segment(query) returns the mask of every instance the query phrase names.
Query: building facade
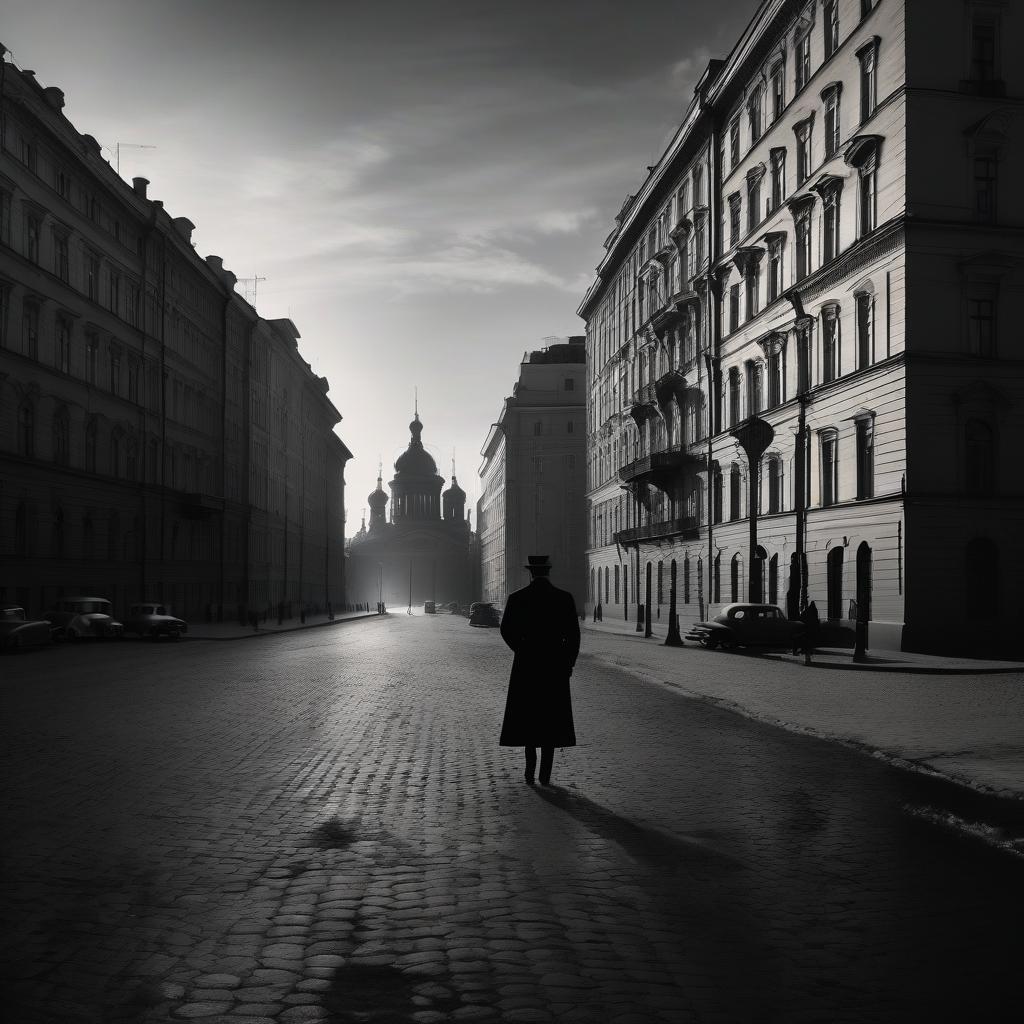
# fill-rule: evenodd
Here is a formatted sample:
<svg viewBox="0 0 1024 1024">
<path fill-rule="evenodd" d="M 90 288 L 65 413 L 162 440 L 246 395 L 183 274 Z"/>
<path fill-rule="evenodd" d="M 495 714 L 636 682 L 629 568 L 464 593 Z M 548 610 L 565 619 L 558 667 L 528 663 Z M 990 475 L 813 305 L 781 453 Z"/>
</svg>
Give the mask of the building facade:
<svg viewBox="0 0 1024 1024">
<path fill-rule="evenodd" d="M 422 441 L 423 425 L 417 411 L 410 425 L 410 443 L 394 464 L 395 476 L 389 483 L 390 497 L 383 489 L 382 476 L 378 476 L 377 487 L 367 498 L 371 518 L 352 539 L 349 549 L 349 600 L 376 605 L 378 600 L 391 607 L 413 607 L 429 601 L 467 605 L 474 599 L 476 547 L 465 508 L 466 496 L 453 472 L 451 485 L 443 491 L 444 479 Z"/>
<path fill-rule="evenodd" d="M 60 596 L 86 592 L 110 598 L 119 614 L 134 600 L 161 600 L 186 617 L 216 619 L 344 603 L 344 464 L 351 455 L 333 431 L 341 416 L 327 397 L 327 380 L 314 375 L 297 350 L 298 332 L 289 320 L 264 320 L 234 291 L 235 277 L 216 256 L 198 257 L 191 241 L 193 226 L 187 218 L 170 216 L 140 177 L 128 187 L 101 156 L 97 140 L 79 133 L 63 114 L 63 93 L 38 85 L 33 74 L 4 61 L 0 66 L 0 440 L 0 598 L 39 614 Z"/>
<path fill-rule="evenodd" d="M 477 529 L 480 551 L 481 592 L 484 600 L 503 605 L 508 594 L 529 582 L 524 566 L 528 554 L 547 554 L 553 559 L 552 582 L 571 593 L 582 611 L 586 597 L 586 524 L 584 495 L 586 484 L 586 338 L 579 336 L 524 355 L 512 396 L 506 399 L 497 422 L 492 425 L 481 453 L 481 496 L 478 502 Z"/>
<path fill-rule="evenodd" d="M 696 620 L 723 603 L 751 598 L 781 603 L 794 615 L 811 599 L 837 638 L 864 620 L 869 646 L 929 650 L 995 650 L 1006 633 L 1011 567 L 1024 565 L 1023 497 L 1013 469 L 1024 406 L 1023 350 L 1011 331 L 1012 299 L 1024 283 L 1024 203 L 1009 183 L 1024 169 L 1024 74 L 1009 59 L 1024 46 L 1024 13 L 1007 4 L 941 0 L 765 0 L 726 61 L 710 61 L 672 143 L 619 213 L 594 282 L 579 309 L 588 326 L 588 600 L 626 618 L 634 614 L 652 567 L 651 617 L 665 617 L 673 574 L 682 621 Z"/>
</svg>

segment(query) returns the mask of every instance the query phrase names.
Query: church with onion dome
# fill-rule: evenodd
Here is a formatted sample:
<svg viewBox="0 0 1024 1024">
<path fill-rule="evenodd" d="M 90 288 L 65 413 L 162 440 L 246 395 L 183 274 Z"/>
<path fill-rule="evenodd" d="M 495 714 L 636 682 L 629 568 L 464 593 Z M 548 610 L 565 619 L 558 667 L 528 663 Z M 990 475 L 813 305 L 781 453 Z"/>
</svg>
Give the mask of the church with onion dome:
<svg viewBox="0 0 1024 1024">
<path fill-rule="evenodd" d="M 391 609 L 433 601 L 439 606 L 455 602 L 462 606 L 477 599 L 475 540 L 466 511 L 466 494 L 459 486 L 453 469 L 451 483 L 447 488 L 434 460 L 422 443 L 423 424 L 417 410 L 411 423 L 409 445 L 394 463 L 395 476 L 388 485 L 390 496 L 384 489 L 381 471 L 378 476 L 376 489 L 366 498 L 371 514 L 351 540 L 347 573 L 347 592 L 351 601 L 368 603 L 372 609 L 380 599 Z"/>
</svg>

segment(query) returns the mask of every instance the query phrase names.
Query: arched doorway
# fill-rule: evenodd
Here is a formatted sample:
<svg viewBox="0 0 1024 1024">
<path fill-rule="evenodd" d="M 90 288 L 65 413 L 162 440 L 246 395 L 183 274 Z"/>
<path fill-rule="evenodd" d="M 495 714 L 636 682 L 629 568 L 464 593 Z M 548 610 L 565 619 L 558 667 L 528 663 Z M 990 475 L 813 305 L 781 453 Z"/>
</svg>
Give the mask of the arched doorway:
<svg viewBox="0 0 1024 1024">
<path fill-rule="evenodd" d="M 836 546 L 829 551 L 827 557 L 827 617 L 831 620 L 843 618 L 843 570 L 844 550 L 843 546 Z"/>
<path fill-rule="evenodd" d="M 862 542 L 857 549 L 856 562 L 856 585 L 857 619 L 862 622 L 869 622 L 872 618 L 871 606 L 872 594 L 872 550 L 866 542 Z"/>
</svg>

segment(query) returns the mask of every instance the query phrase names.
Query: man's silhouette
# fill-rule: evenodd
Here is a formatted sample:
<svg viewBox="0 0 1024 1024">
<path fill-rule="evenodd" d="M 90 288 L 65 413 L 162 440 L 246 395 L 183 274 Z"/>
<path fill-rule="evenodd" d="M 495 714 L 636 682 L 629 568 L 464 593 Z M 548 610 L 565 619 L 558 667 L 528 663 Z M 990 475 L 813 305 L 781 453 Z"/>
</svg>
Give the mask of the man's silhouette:
<svg viewBox="0 0 1024 1024">
<path fill-rule="evenodd" d="M 499 629 L 504 641 L 515 652 L 499 745 L 525 747 L 526 760 L 525 779 L 533 784 L 536 767 L 536 746 L 541 748 L 540 782 L 546 785 L 550 782 L 554 748 L 576 745 L 569 681 L 579 651 L 580 641 L 579 624 L 572 595 L 553 586 L 548 578 L 551 568 L 549 556 L 530 556 L 526 567 L 533 575 L 530 585 L 509 595 Z"/>
</svg>

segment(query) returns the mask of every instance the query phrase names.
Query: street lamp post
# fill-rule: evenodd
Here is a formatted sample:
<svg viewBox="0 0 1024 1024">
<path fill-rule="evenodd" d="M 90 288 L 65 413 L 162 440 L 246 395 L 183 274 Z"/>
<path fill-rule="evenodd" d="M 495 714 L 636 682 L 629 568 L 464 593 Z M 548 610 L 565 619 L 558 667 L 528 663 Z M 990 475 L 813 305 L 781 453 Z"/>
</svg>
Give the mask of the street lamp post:
<svg viewBox="0 0 1024 1024">
<path fill-rule="evenodd" d="M 740 445 L 747 457 L 750 477 L 749 484 L 749 547 L 748 600 L 752 603 L 759 603 L 763 600 L 762 583 L 762 560 L 758 556 L 757 522 L 759 489 L 758 482 L 760 461 L 765 451 L 774 439 L 774 430 L 766 421 L 755 415 L 749 417 L 730 432 Z"/>
<path fill-rule="evenodd" d="M 685 646 L 680 636 L 677 619 L 677 567 L 676 562 L 673 558 L 670 570 L 670 593 L 669 622 L 667 635 L 664 646 L 679 647 Z"/>
</svg>

